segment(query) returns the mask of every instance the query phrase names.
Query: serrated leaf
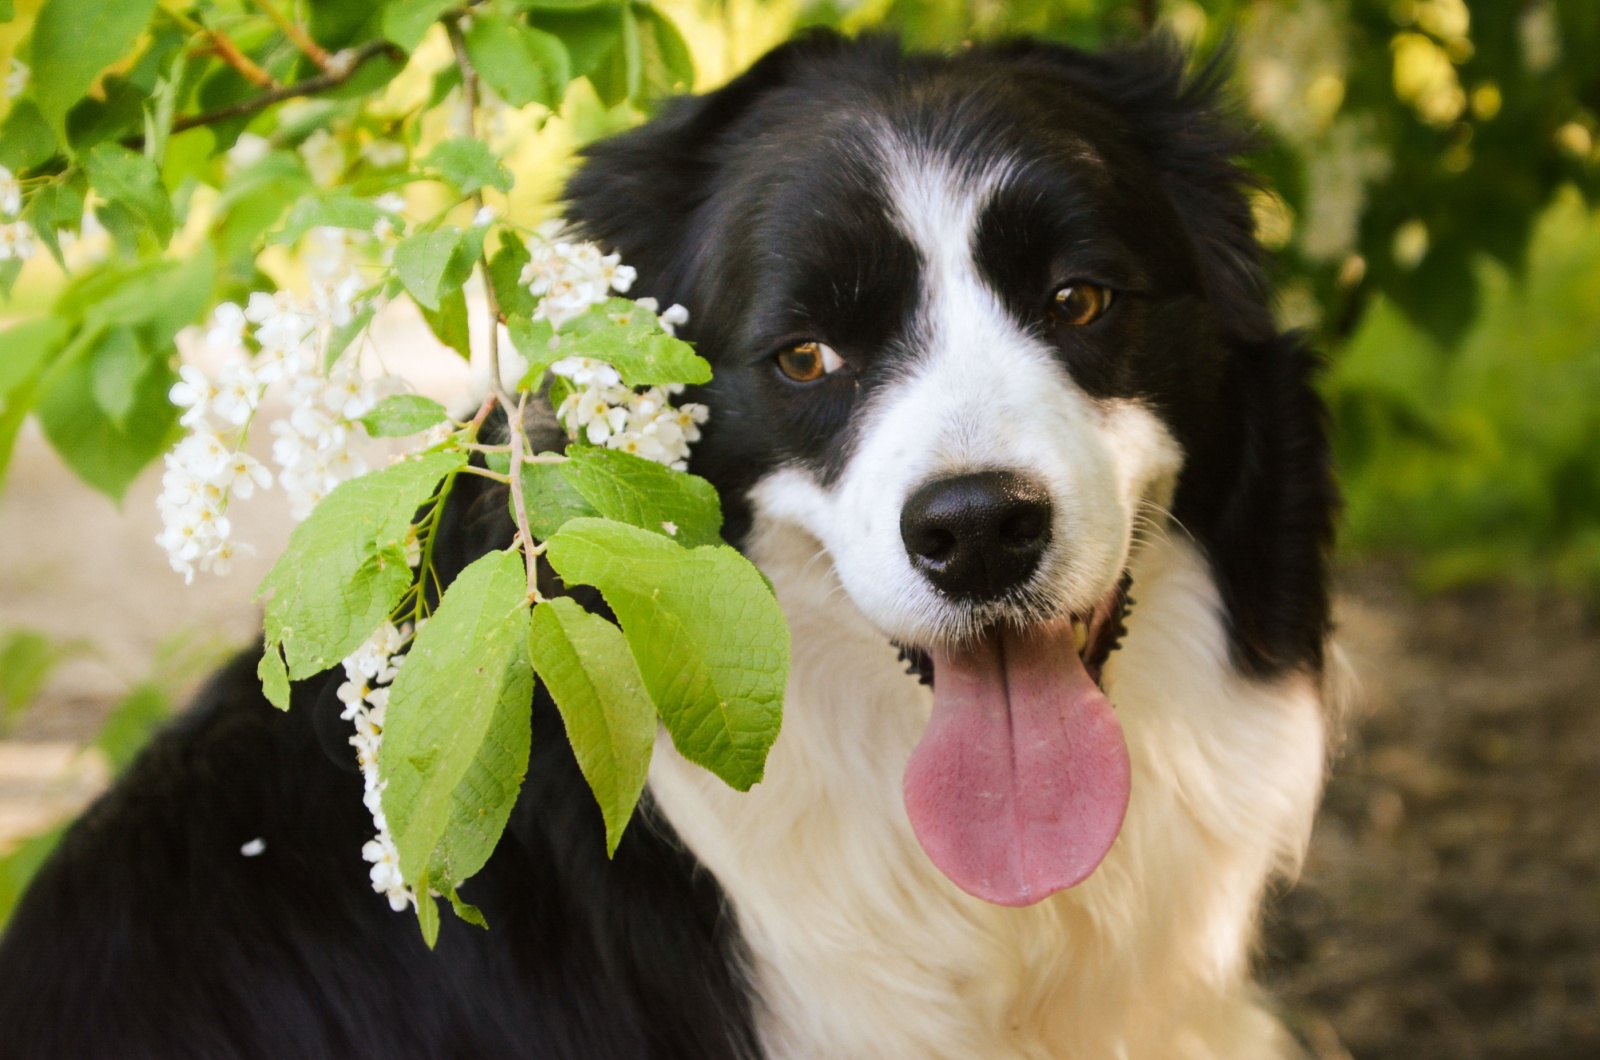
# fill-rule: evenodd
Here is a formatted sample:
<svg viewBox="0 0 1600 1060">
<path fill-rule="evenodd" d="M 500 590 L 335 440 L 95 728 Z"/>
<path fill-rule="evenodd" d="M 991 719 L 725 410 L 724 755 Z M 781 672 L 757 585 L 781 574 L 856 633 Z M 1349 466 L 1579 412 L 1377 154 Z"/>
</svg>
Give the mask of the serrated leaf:
<svg viewBox="0 0 1600 1060">
<path fill-rule="evenodd" d="M 128 52 L 139 34 L 145 29 L 157 5 L 157 0 L 46 0 L 37 13 L 32 40 L 32 90 L 40 110 L 60 140 L 65 138 L 65 116 L 72 105 L 82 98 L 98 73 Z"/>
<path fill-rule="evenodd" d="M 288 710 L 291 702 L 291 690 L 287 670 L 283 659 L 280 644 L 268 643 L 257 668 L 257 675 L 261 682 L 265 698 L 273 705 L 281 710 Z"/>
<path fill-rule="evenodd" d="M 450 225 L 409 236 L 397 245 L 394 258 L 396 271 L 405 288 L 422 308 L 437 312 L 445 295 L 459 289 L 470 275 L 482 249 L 483 229 L 463 230 Z"/>
<path fill-rule="evenodd" d="M 609 621 L 590 613 L 568 597 L 541 602 L 533 611 L 528 648 L 533 667 L 556 703 L 581 770 L 600 807 L 605 822 L 608 854 L 614 854 L 646 782 L 656 728 L 656 712 L 624 635 Z"/>
<path fill-rule="evenodd" d="M 165 246 L 174 231 L 175 219 L 171 202 L 156 165 L 142 155 L 115 144 L 102 143 L 95 146 L 89 154 L 86 170 L 91 187 L 112 205 L 126 210 L 137 223 L 149 231 L 159 246 Z"/>
<path fill-rule="evenodd" d="M 462 0 L 391 0 L 383 13 L 381 27 L 385 37 L 407 51 L 412 51 L 419 45 L 430 27 L 446 12 L 459 5 Z"/>
<path fill-rule="evenodd" d="M 403 542 L 416 510 L 428 501 L 444 477 L 465 463 L 464 453 L 440 452 L 409 460 L 348 481 L 335 488 L 292 533 L 287 548 L 258 588 L 257 599 L 272 593 L 265 609 L 264 623 L 268 655 L 282 644 L 289 678 L 299 680 L 323 671 L 345 658 L 387 618 L 412 583 L 413 573 L 407 564 Z"/>
<path fill-rule="evenodd" d="M 523 269 L 531 259 L 530 253 L 521 239 L 507 233 L 503 238 L 496 252 L 489 260 L 488 275 L 501 310 L 514 327 L 517 320 L 530 318 L 536 306 L 536 300 L 520 279 Z"/>
<path fill-rule="evenodd" d="M 463 38 L 468 54 L 482 79 L 512 106 L 519 107 L 536 102 L 552 109 L 559 104 L 571 75 L 567 54 L 560 40 L 554 36 L 495 14 L 484 13 L 476 16 Z"/>
<path fill-rule="evenodd" d="M 570 484 L 601 516 L 671 537 L 686 548 L 719 543 L 722 518 L 717 490 L 706 480 L 617 450 L 587 446 L 569 446 L 567 460 L 557 466 Z"/>
<path fill-rule="evenodd" d="M 530 531 L 539 540 L 549 539 L 568 519 L 596 517 L 600 514 L 569 482 L 557 463 L 523 463 L 521 478 Z"/>
<path fill-rule="evenodd" d="M 491 187 L 503 192 L 510 192 L 512 185 L 512 176 L 485 143 L 474 138 L 462 137 L 440 142 L 422 162 L 464 195 L 470 195 L 485 187 Z"/>
<path fill-rule="evenodd" d="M 436 311 L 420 306 L 422 316 L 437 339 L 446 346 L 454 350 L 465 360 L 471 361 L 471 342 L 470 325 L 464 291 L 461 287 L 457 287 L 442 296 L 440 306 Z"/>
<path fill-rule="evenodd" d="M 646 386 L 678 382 L 696 384 L 708 382 L 712 374 L 708 362 L 696 355 L 689 344 L 664 332 L 654 312 L 627 299 L 613 298 L 562 326 L 559 357 L 582 356 L 605 361 L 615 366 L 628 386 Z"/>
<path fill-rule="evenodd" d="M 442 891 L 455 887 L 482 867 L 499 839 L 527 769 L 530 747 L 530 708 L 533 678 L 527 654 L 529 615 L 525 566 L 520 552 L 492 552 L 469 565 L 448 588 L 431 618 L 420 630 L 390 691 L 379 768 L 387 783 L 382 804 L 400 855 L 402 875 L 410 882 L 425 877 Z"/>
<path fill-rule="evenodd" d="M 290 211 L 281 231 L 274 235 L 271 242 L 275 244 L 293 244 L 314 228 L 327 227 L 370 232 L 377 222 L 388 215 L 372 202 L 341 192 L 322 197 L 305 197 L 298 200 Z"/>
<path fill-rule="evenodd" d="M 725 545 L 685 549 L 665 537 L 609 520 L 581 519 L 570 521 L 548 541 L 546 557 L 567 585 L 595 585 L 617 615 L 647 688 L 679 752 L 743 791 L 761 779 L 768 750 L 777 736 L 789 660 L 789 634 L 783 616 L 764 578 L 743 556 Z"/>
<path fill-rule="evenodd" d="M 489 925 L 481 910 L 462 899 L 454 888 L 450 888 L 446 894 L 457 917 L 466 922 L 487 930 Z"/>
<path fill-rule="evenodd" d="M 369 413 L 360 420 L 369 435 L 376 437 L 401 437 L 418 433 L 446 420 L 449 416 L 444 406 L 434 400 L 418 395 L 394 395 L 383 400 Z"/>
</svg>

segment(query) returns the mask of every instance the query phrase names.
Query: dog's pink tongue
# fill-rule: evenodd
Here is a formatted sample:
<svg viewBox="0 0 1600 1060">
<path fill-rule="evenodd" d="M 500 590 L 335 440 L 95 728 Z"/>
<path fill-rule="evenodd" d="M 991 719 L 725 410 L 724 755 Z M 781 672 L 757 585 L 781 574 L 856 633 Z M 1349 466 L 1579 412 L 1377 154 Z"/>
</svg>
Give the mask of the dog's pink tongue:
<svg viewBox="0 0 1600 1060">
<path fill-rule="evenodd" d="M 1087 673 L 1077 653 L 1069 621 L 1025 633 L 993 631 L 972 648 L 934 652 L 934 705 L 929 727 L 909 760 L 902 785 L 912 828 L 929 857 L 955 884 L 976 897 L 1007 906 L 1026 906 L 1085 879 L 1104 858 L 1120 830 L 1131 788 L 1127 747 L 1110 704 Z"/>
</svg>

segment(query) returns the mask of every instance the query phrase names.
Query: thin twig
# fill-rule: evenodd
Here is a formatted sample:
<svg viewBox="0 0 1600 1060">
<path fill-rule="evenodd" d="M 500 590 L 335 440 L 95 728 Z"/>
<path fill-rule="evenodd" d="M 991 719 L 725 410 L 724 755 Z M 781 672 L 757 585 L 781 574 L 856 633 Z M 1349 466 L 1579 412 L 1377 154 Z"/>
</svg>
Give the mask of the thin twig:
<svg viewBox="0 0 1600 1060">
<path fill-rule="evenodd" d="M 210 50 L 247 80 L 258 87 L 275 90 L 281 88 L 273 77 L 242 52 L 238 48 L 227 34 L 219 30 L 209 29 L 206 32 Z"/>
<path fill-rule="evenodd" d="M 491 392 L 498 394 L 509 410 L 511 406 L 510 395 L 505 391 L 500 369 L 499 330 L 501 311 L 490 273 L 487 250 L 480 253 L 480 262 L 488 312 L 487 357 Z M 458 19 L 449 19 L 445 24 L 462 77 L 463 104 L 466 109 L 468 129 L 473 136 L 477 135 L 477 119 L 479 99 L 479 77 L 469 55 Z M 481 188 L 472 197 L 475 211 L 481 212 L 485 206 Z"/>
<path fill-rule="evenodd" d="M 255 4 L 274 22 L 290 41 L 320 69 L 327 73 L 335 73 L 336 65 L 331 54 L 315 42 L 301 26 L 281 13 L 270 0 L 252 0 Z"/>
<path fill-rule="evenodd" d="M 537 561 L 538 553 L 530 528 L 521 480 L 521 470 L 524 452 L 523 412 L 527 394 L 523 391 L 515 408 L 515 422 L 510 424 L 511 445 L 510 486 L 518 527 L 518 533 L 524 550 L 529 600 L 541 600 L 537 585 Z"/>
<path fill-rule="evenodd" d="M 309 96 L 338 87 L 350 79 L 366 62 L 379 55 L 388 55 L 400 61 L 406 57 L 404 51 L 388 41 L 373 40 L 343 54 L 348 55 L 348 67 L 335 73 L 316 76 L 290 85 L 280 87 L 256 97 L 200 114 L 183 116 L 175 119 L 170 130 L 173 134 L 235 118 L 247 117 L 285 100 Z M 136 150 L 141 149 L 144 141 L 143 135 L 134 135 L 122 141 L 123 145 Z"/>
</svg>

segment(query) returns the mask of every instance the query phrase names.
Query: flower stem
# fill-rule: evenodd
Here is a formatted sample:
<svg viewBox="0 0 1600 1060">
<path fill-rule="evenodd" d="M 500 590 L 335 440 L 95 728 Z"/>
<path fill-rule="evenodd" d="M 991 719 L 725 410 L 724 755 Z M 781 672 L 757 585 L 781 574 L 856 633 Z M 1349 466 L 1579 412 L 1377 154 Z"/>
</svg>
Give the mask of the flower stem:
<svg viewBox="0 0 1600 1060">
<path fill-rule="evenodd" d="M 523 391 L 516 406 L 514 421 L 509 425 L 511 440 L 510 485 L 518 528 L 518 536 L 524 550 L 527 578 L 528 598 L 536 603 L 541 599 L 537 586 L 537 557 L 542 550 L 536 544 L 530 529 L 521 478 L 525 441 L 523 429 L 523 412 L 527 394 Z"/>
<path fill-rule="evenodd" d="M 313 40 L 301 26 L 281 13 L 270 0 L 253 0 L 256 6 L 262 10 L 273 23 L 277 25 L 287 38 L 321 70 L 325 73 L 330 73 L 336 70 L 330 54 Z"/>
</svg>

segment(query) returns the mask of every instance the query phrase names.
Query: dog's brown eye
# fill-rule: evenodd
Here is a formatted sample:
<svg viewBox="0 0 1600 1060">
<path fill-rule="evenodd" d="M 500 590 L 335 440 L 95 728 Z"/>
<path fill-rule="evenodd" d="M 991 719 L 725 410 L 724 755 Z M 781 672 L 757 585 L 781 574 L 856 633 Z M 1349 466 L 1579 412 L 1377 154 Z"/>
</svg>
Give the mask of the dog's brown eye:
<svg viewBox="0 0 1600 1060">
<path fill-rule="evenodd" d="M 842 367 L 845 363 L 832 348 L 823 343 L 809 341 L 787 348 L 778 354 L 777 361 L 780 370 L 790 379 L 797 382 L 812 382 Z"/>
<path fill-rule="evenodd" d="M 1108 288 L 1084 282 L 1076 282 L 1064 286 L 1057 290 L 1053 296 L 1050 308 L 1052 316 L 1061 323 L 1071 326 L 1087 325 L 1100 317 L 1111 305 L 1112 293 Z"/>
</svg>

